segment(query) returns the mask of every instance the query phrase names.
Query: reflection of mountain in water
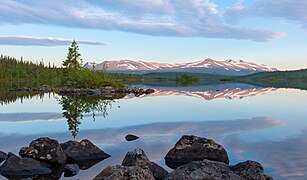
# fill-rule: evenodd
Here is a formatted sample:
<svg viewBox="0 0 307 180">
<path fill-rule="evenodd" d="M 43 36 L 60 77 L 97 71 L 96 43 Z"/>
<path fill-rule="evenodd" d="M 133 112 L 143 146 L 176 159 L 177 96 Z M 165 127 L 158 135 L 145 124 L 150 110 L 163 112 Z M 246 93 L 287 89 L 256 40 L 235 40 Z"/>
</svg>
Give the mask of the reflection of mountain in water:
<svg viewBox="0 0 307 180">
<path fill-rule="evenodd" d="M 204 99 L 207 100 L 211 100 L 220 98 L 231 99 L 241 99 L 245 97 L 249 97 L 258 95 L 262 94 L 266 94 L 272 91 L 278 90 L 275 88 L 264 88 L 251 85 L 243 84 L 220 84 L 218 85 L 199 86 L 181 87 L 153 87 L 157 90 L 153 93 L 148 95 L 146 95 L 146 97 L 151 96 L 163 96 L 176 95 L 191 96 Z"/>
</svg>

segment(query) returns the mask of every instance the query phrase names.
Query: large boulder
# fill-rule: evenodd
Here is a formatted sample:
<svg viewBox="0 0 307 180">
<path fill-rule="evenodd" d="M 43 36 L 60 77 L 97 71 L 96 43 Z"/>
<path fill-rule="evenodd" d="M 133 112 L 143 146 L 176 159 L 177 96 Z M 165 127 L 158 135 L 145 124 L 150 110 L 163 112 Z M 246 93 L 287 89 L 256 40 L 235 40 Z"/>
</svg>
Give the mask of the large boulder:
<svg viewBox="0 0 307 180">
<path fill-rule="evenodd" d="M 66 161 L 66 156 L 57 140 L 51 139 L 47 137 L 43 137 L 37 139 L 33 141 L 29 144 L 29 147 L 24 147 L 20 149 L 19 154 L 22 157 L 28 157 L 33 158 L 40 161 L 43 161 L 50 164 L 64 164 Z"/>
<path fill-rule="evenodd" d="M 5 152 L 1 151 L 0 152 L 0 164 L 7 159 L 7 154 Z"/>
<path fill-rule="evenodd" d="M 112 180 L 116 179 L 125 180 L 129 180 L 133 179 L 138 180 L 154 180 L 154 178 L 151 173 L 149 169 L 145 169 L 137 166 L 122 166 L 119 165 L 115 166 L 109 166 L 107 167 L 94 178 L 94 180 Z"/>
<path fill-rule="evenodd" d="M 206 159 L 202 161 L 194 161 L 185 165 L 181 166 L 174 171 L 169 174 L 165 179 L 168 180 L 181 180 L 179 179 L 190 180 L 200 179 L 217 180 L 231 179 L 240 180 L 269 180 L 265 174 L 263 174 L 263 169 L 259 163 L 253 162 L 252 161 L 241 163 L 232 167 L 224 163 L 215 161 L 207 160 Z"/>
<path fill-rule="evenodd" d="M 167 166 L 173 169 L 175 169 L 180 166 L 189 163 L 193 161 L 200 161 L 205 159 L 222 162 L 228 164 L 229 164 L 229 160 L 228 155 L 226 151 L 221 145 L 210 139 L 193 136 L 184 135 L 180 139 L 175 145 L 167 154 L 165 157 L 166 163 Z"/>
<path fill-rule="evenodd" d="M 0 174 L 6 177 L 15 176 L 31 176 L 41 174 L 48 174 L 52 172 L 49 168 L 45 166 L 45 164 L 34 159 L 30 158 L 22 158 L 17 156 L 10 152 L 7 159 L 0 169 Z"/>
<path fill-rule="evenodd" d="M 130 152 L 127 153 L 122 163 L 122 166 L 137 166 L 143 168 L 148 168 L 151 172 L 153 175 L 155 179 L 163 179 L 168 173 L 165 169 L 155 163 L 150 161 L 142 149 L 135 149 L 134 151 Z"/>
<path fill-rule="evenodd" d="M 110 155 L 106 153 L 96 146 L 93 143 L 86 139 L 84 139 L 79 142 L 75 141 L 69 141 L 61 144 L 61 146 L 66 155 L 68 159 L 68 161 L 74 162 L 77 161 L 97 160 L 96 159 L 102 160 L 110 157 Z"/>
</svg>

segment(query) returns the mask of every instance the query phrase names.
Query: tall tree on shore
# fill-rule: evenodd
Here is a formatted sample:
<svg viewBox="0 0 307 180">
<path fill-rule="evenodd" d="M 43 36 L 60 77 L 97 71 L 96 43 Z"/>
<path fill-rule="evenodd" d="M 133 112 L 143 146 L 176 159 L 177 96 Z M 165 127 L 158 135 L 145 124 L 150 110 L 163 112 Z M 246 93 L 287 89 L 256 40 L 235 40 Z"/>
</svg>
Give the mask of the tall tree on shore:
<svg viewBox="0 0 307 180">
<path fill-rule="evenodd" d="M 71 87 L 71 86 L 75 87 L 77 85 L 78 77 L 77 73 L 82 69 L 82 60 L 81 55 L 79 51 L 79 47 L 76 41 L 74 40 L 73 40 L 71 45 L 68 49 L 68 52 L 66 60 L 62 62 L 63 72 L 63 76 L 64 74 L 63 81 L 63 85 Z"/>
<path fill-rule="evenodd" d="M 78 46 L 76 41 L 74 40 L 73 40 L 71 45 L 68 50 L 67 60 L 63 61 L 63 67 L 67 69 L 69 69 L 80 70 L 82 67 L 82 61 L 81 54 L 79 52 L 79 46 Z"/>
</svg>

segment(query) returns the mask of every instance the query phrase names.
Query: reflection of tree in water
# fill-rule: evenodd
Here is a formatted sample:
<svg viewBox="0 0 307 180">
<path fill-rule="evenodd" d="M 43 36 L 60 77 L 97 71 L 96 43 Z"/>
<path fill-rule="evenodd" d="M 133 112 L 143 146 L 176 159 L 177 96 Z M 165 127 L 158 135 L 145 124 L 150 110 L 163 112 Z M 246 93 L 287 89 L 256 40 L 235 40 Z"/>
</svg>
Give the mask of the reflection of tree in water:
<svg viewBox="0 0 307 180">
<path fill-rule="evenodd" d="M 84 114 L 87 114 L 92 113 L 92 116 L 95 121 L 96 114 L 101 114 L 105 118 L 108 114 L 108 110 L 112 108 L 112 104 L 116 101 L 113 100 L 123 98 L 124 96 L 123 94 L 111 96 L 112 97 L 103 96 L 99 95 L 91 96 L 83 94 L 73 94 L 71 95 L 63 95 L 61 99 L 59 100 L 61 105 L 62 105 L 63 115 L 67 120 L 68 125 L 73 137 L 74 137 L 78 134 L 79 130 L 79 125 L 81 124 L 81 120 L 83 119 Z"/>
</svg>

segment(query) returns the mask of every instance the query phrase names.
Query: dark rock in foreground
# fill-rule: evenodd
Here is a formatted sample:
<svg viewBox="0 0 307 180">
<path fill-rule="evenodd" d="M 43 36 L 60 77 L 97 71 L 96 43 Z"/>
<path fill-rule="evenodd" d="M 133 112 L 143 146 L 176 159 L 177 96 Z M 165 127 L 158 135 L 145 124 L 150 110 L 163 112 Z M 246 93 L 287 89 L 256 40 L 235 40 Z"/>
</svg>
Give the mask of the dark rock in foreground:
<svg viewBox="0 0 307 180">
<path fill-rule="evenodd" d="M 94 180 L 112 180 L 116 179 L 123 180 L 132 180 L 130 179 L 139 180 L 154 180 L 154 178 L 151 173 L 149 169 L 144 169 L 137 166 L 122 166 L 119 165 L 115 166 L 109 166 L 107 167 L 94 178 Z"/>
<path fill-rule="evenodd" d="M 64 177 L 70 177 L 74 176 L 78 174 L 80 169 L 78 168 L 80 167 L 76 164 L 66 164 L 64 167 Z"/>
<path fill-rule="evenodd" d="M 137 166 L 143 168 L 145 168 L 148 167 L 155 179 L 163 179 L 168 173 L 165 169 L 155 163 L 150 161 L 142 149 L 137 149 L 135 150 L 127 153 L 122 163 L 122 166 Z"/>
<path fill-rule="evenodd" d="M 24 147 L 20 149 L 19 155 L 22 157 L 28 157 L 33 158 L 37 160 L 43 161 L 50 164 L 64 164 L 66 161 L 66 156 L 57 140 L 54 140 L 47 137 L 43 137 L 37 139 L 33 141 L 29 144 L 29 147 Z"/>
<path fill-rule="evenodd" d="M 75 141 L 69 141 L 61 144 L 61 146 L 66 155 L 68 159 L 68 161 L 76 162 L 77 161 L 83 161 L 99 159 L 102 160 L 110 157 L 110 155 L 106 153 L 96 146 L 93 143 L 86 139 L 84 139 L 79 142 Z"/>
<path fill-rule="evenodd" d="M 128 141 L 132 141 L 137 139 L 140 137 L 130 134 L 129 134 L 125 136 L 125 139 Z"/>
<path fill-rule="evenodd" d="M 272 178 L 264 174 L 264 170 L 260 163 L 252 161 L 244 161 L 246 162 L 242 162 L 230 167 L 232 171 L 233 171 L 238 174 L 238 175 L 244 179 L 248 179 L 263 180 L 268 180 L 272 179 Z"/>
<path fill-rule="evenodd" d="M 227 165 L 227 164 L 220 162 L 208 160 L 201 161 L 195 161 L 185 165 L 181 166 L 177 169 L 169 174 L 166 178 L 168 180 L 193 180 L 197 179 L 220 180 L 228 179 L 241 180 L 266 180 L 267 176 L 263 173 L 263 169 L 261 165 L 257 162 L 247 161 L 234 166 L 232 167 L 236 167 L 234 171 L 230 166 Z"/>
<path fill-rule="evenodd" d="M 175 147 L 170 150 L 165 157 L 166 163 L 167 166 L 173 169 L 175 169 L 180 166 L 189 163 L 193 161 L 200 161 L 205 159 L 222 162 L 228 164 L 229 164 L 229 160 L 228 155 L 225 149 L 214 141 L 210 139 L 198 137 L 196 136 L 190 136 L 186 135 L 181 137 L 179 141 L 175 144 Z"/>
<path fill-rule="evenodd" d="M 0 152 L 0 163 L 1 163 L 7 159 L 7 154 L 5 152 L 1 151 Z"/>
<path fill-rule="evenodd" d="M 12 153 L 9 153 L 8 158 L 0 169 L 0 174 L 6 177 L 15 176 L 31 176 L 41 174 L 48 174 L 52 172 L 51 170 L 42 163 L 31 158 L 22 158 L 17 156 Z"/>
</svg>

